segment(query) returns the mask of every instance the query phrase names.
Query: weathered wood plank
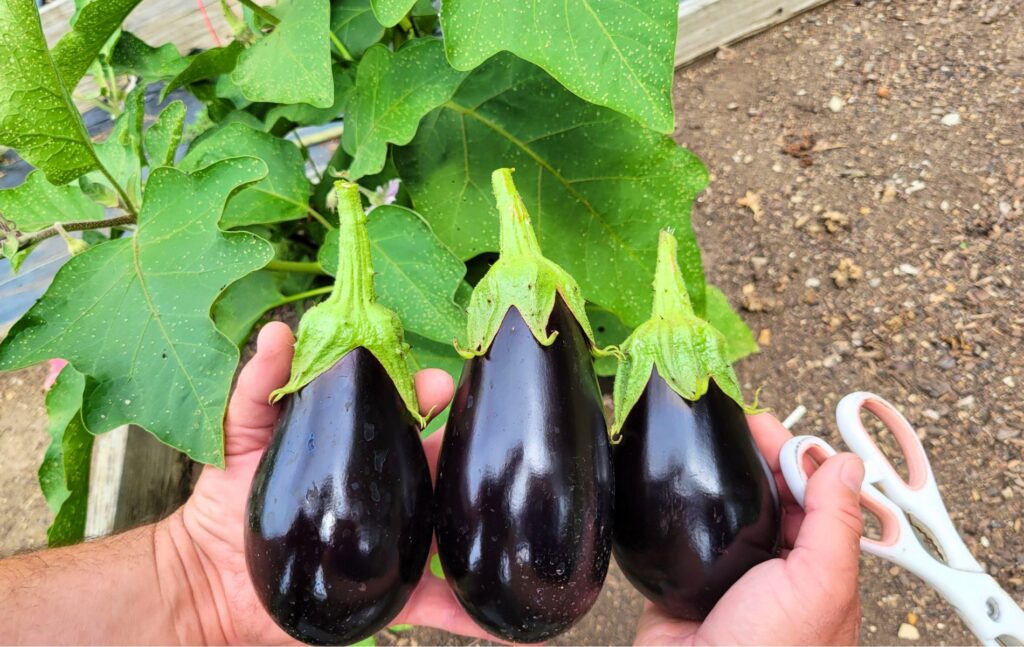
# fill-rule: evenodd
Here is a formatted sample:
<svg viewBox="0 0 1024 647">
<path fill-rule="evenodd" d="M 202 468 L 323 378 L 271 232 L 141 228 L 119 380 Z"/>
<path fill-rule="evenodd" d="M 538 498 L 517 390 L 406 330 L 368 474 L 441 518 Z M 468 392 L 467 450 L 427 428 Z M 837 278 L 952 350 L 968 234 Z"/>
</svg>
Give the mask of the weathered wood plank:
<svg viewBox="0 0 1024 647">
<path fill-rule="evenodd" d="M 683 0 L 680 5 L 675 63 L 677 67 L 685 65 L 723 46 L 734 43 L 787 20 L 798 14 L 830 0 Z"/>
</svg>

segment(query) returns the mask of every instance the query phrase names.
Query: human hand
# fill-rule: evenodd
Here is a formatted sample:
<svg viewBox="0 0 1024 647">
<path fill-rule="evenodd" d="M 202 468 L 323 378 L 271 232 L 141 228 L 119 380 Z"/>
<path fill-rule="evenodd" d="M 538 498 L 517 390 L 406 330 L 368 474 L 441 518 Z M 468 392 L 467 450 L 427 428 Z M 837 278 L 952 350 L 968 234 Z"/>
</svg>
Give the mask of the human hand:
<svg viewBox="0 0 1024 647">
<path fill-rule="evenodd" d="M 806 513 L 793 498 L 780 471 L 778 452 L 791 435 L 770 413 L 748 417 L 754 439 L 770 466 L 779 489 L 782 508 L 783 549 L 780 557 L 755 566 L 730 588 L 702 623 L 674 619 L 647 601 L 638 628 L 636 644 L 748 644 L 825 645 L 854 644 L 858 642 L 861 613 L 858 589 L 859 542 L 863 528 L 858 496 L 865 471 L 861 460 L 850 453 L 841 453 L 826 460 L 811 477 L 806 488 Z"/>
<path fill-rule="evenodd" d="M 196 605 L 205 641 L 251 644 L 279 644 L 295 642 L 271 620 L 258 599 L 246 569 L 243 539 L 246 505 L 252 479 L 264 450 L 269 443 L 281 409 L 268 403 L 269 392 L 287 383 L 295 340 L 286 324 L 272 322 L 259 331 L 256 354 L 242 370 L 228 408 L 225 424 L 226 469 L 205 467 L 190 499 L 180 510 L 162 523 L 161 531 L 173 542 L 184 565 Z M 395 625 L 401 623 L 429 626 L 471 636 L 489 637 L 466 615 L 445 582 L 426 572 L 403 611 L 394 620 Z M 441 411 L 450 401 L 454 389 L 451 377 L 442 370 L 429 369 L 418 372 L 415 381 L 421 411 Z M 441 432 L 436 433 L 423 443 L 433 473 L 440 445 Z"/>
</svg>

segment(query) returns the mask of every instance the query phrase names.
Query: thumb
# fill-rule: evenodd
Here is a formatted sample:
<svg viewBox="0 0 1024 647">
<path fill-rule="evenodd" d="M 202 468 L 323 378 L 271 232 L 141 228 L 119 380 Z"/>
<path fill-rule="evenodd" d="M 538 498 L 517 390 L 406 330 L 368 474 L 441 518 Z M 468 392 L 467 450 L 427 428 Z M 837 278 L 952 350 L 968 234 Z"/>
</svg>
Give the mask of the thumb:
<svg viewBox="0 0 1024 647">
<path fill-rule="evenodd" d="M 818 569 L 824 569 L 831 578 L 851 577 L 855 580 L 859 565 L 860 541 L 863 530 L 863 521 L 860 508 L 860 491 L 864 476 L 864 465 L 858 457 L 849 453 L 841 453 L 827 459 L 815 472 L 808 481 L 804 503 L 805 515 L 788 561 Z"/>
</svg>

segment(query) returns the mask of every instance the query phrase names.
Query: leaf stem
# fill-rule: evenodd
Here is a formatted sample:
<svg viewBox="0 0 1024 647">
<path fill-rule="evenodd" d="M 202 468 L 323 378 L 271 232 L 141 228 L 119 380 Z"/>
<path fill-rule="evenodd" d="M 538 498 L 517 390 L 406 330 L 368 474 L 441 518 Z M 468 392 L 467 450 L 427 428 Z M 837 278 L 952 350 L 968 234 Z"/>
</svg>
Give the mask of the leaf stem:
<svg viewBox="0 0 1024 647">
<path fill-rule="evenodd" d="M 321 295 L 328 294 L 333 290 L 333 286 L 325 286 L 286 296 L 281 300 L 272 305 L 268 310 L 270 310 L 291 303 L 308 299 Z"/>
<path fill-rule="evenodd" d="M 272 271 L 279 271 L 297 273 L 305 273 L 323 275 L 327 274 L 317 262 L 292 261 L 273 259 L 263 268 Z"/>
<path fill-rule="evenodd" d="M 45 229 L 29 234 L 17 239 L 18 247 L 22 249 L 46 239 L 60 234 L 62 229 L 65 232 L 98 229 L 132 224 L 136 224 L 136 217 L 132 215 L 123 215 L 117 217 L 94 221 L 77 221 L 58 223 Z"/>
<path fill-rule="evenodd" d="M 343 59 L 349 62 L 354 62 L 354 59 L 352 55 L 349 51 L 336 35 L 333 31 L 328 30 L 329 37 Z"/>
<path fill-rule="evenodd" d="M 110 183 L 118 194 L 122 202 L 125 209 L 136 219 L 138 215 L 138 209 L 129 197 L 126 191 L 98 159 L 97 156 L 98 165 L 98 169 Z"/>
<path fill-rule="evenodd" d="M 250 9 L 253 13 L 264 21 L 275 26 L 280 23 L 280 19 L 275 16 L 267 10 L 254 2 L 253 0 L 238 0 L 241 4 Z"/>
</svg>

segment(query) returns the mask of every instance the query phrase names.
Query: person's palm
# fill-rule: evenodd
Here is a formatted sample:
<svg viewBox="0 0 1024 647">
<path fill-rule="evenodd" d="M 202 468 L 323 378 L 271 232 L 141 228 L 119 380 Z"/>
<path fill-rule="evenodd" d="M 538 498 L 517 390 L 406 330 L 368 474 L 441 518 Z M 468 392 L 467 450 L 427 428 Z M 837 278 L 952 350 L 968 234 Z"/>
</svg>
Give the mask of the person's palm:
<svg viewBox="0 0 1024 647">
<path fill-rule="evenodd" d="M 246 568 L 243 543 L 246 503 L 252 479 L 264 450 L 269 442 L 280 412 L 279 407 L 268 404 L 269 393 L 287 382 L 294 343 L 290 329 L 286 325 L 274 322 L 264 327 L 259 336 L 256 354 L 241 372 L 225 420 L 225 470 L 205 467 L 192 495 L 180 512 L 182 522 L 203 564 L 204 576 L 217 607 L 214 621 L 227 642 L 250 644 L 295 643 L 292 639 L 272 621 L 257 598 Z M 462 634 L 487 637 L 461 608 L 446 584 L 427 572 L 406 607 L 394 622 L 431 626 Z M 439 370 L 425 370 L 416 375 L 417 394 L 423 411 L 442 409 L 451 398 L 453 387 L 450 376 Z M 431 466 L 435 465 L 441 434 L 436 433 L 424 443 Z"/>
<path fill-rule="evenodd" d="M 726 593 L 703 622 L 680 621 L 669 616 L 648 601 L 638 629 L 637 644 L 855 644 L 859 638 L 860 605 L 857 587 L 857 574 L 862 521 L 857 500 L 864 469 L 860 460 L 850 454 L 841 454 L 826 461 L 815 473 L 808 484 L 806 514 L 793 499 L 779 471 L 779 449 L 791 436 L 773 416 L 763 414 L 749 418 L 755 440 L 772 469 L 780 491 L 782 510 L 783 549 L 780 557 L 763 563 L 750 570 Z"/>
</svg>

